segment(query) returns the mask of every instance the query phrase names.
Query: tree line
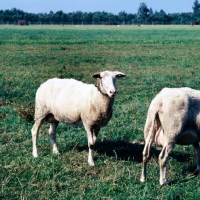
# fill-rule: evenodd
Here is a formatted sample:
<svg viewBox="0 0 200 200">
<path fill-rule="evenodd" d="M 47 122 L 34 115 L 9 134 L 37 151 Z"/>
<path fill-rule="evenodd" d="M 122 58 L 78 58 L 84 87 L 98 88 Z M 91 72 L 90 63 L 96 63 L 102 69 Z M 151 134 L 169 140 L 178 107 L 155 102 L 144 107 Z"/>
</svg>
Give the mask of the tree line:
<svg viewBox="0 0 200 200">
<path fill-rule="evenodd" d="M 196 0 L 195 0 L 193 6 L 192 5 L 193 12 L 181 13 L 172 13 L 167 14 L 164 10 L 156 11 L 154 12 L 152 8 L 148 8 L 148 6 L 144 3 L 140 3 L 137 13 L 133 14 L 122 11 L 117 14 L 113 14 L 108 12 L 84 12 L 80 11 L 65 13 L 61 10 L 56 12 L 51 11 L 48 13 L 39 13 L 37 14 L 25 12 L 16 8 L 12 8 L 11 10 L 0 10 L 0 23 L 3 24 L 8 23 L 17 24 L 19 20 L 25 20 L 27 24 L 75 24 L 73 25 L 80 24 L 106 24 L 110 25 L 115 24 L 186 24 L 191 23 L 196 24 L 200 24 L 200 3 Z"/>
</svg>

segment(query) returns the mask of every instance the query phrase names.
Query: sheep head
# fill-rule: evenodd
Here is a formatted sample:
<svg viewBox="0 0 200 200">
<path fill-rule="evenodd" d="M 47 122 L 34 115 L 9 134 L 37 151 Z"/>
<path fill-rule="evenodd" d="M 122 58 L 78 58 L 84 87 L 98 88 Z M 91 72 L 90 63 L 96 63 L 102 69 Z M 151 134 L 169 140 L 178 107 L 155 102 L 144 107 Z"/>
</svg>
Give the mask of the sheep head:
<svg viewBox="0 0 200 200">
<path fill-rule="evenodd" d="M 92 76 L 93 78 L 97 78 L 97 85 L 96 85 L 99 90 L 104 94 L 109 96 L 110 98 L 114 98 L 116 94 L 117 90 L 116 89 L 116 78 L 119 77 L 119 78 L 127 76 L 125 74 L 117 71 L 105 71 L 103 72 L 98 72 L 93 74 Z"/>
</svg>

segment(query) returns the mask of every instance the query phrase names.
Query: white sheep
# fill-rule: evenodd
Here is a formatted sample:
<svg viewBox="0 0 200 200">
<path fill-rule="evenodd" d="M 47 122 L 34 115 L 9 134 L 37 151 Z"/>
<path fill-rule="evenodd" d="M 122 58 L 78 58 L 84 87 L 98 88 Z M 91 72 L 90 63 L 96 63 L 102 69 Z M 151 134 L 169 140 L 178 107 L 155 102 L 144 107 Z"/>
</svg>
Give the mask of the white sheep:
<svg viewBox="0 0 200 200">
<path fill-rule="evenodd" d="M 35 114 L 35 122 L 33 127 L 31 131 L 32 132 L 33 152 L 33 156 L 36 157 L 38 156 L 36 142 L 38 132 L 41 125 L 44 120 L 50 123 L 50 127 L 49 132 L 54 154 L 59 154 L 57 147 L 56 142 L 56 129 L 59 122 L 70 124 L 83 125 L 87 133 L 89 151 L 88 162 L 90 166 L 94 166 L 94 162 L 93 157 L 94 152 L 93 148 L 97 138 L 98 133 L 101 127 L 106 126 L 112 116 L 112 107 L 114 102 L 114 98 L 116 94 L 116 77 L 123 77 L 127 75 L 117 71 L 105 71 L 93 74 L 92 77 L 97 79 L 97 85 L 83 83 L 83 82 L 72 79 L 60 79 L 56 78 L 50 79 L 44 83 L 40 86 L 36 93 Z"/>
<path fill-rule="evenodd" d="M 152 101 L 149 107 L 145 126 L 144 131 L 145 144 L 143 152 L 143 160 L 142 171 L 140 181 L 143 182 L 146 180 L 146 165 L 149 157 L 150 151 L 151 146 L 154 139 L 155 139 L 156 144 L 163 147 L 161 152 L 159 156 L 160 174 L 160 185 L 167 185 L 166 170 L 166 164 L 169 154 L 172 150 L 176 144 L 187 145 L 192 144 L 195 152 L 197 163 L 197 173 L 200 169 L 200 150 L 199 146 L 200 136 L 200 91 L 189 88 L 164 88 Z"/>
</svg>

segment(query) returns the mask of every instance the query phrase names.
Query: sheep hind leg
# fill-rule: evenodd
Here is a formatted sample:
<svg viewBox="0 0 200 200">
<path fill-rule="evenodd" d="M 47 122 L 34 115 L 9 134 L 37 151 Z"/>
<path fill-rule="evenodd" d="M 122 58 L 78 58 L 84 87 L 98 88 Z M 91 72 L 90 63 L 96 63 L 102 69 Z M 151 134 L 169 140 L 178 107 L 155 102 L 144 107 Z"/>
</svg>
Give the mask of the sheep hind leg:
<svg viewBox="0 0 200 200">
<path fill-rule="evenodd" d="M 140 181 L 143 182 L 147 181 L 146 180 L 146 167 L 150 154 L 150 150 L 152 145 L 153 139 L 154 138 L 150 135 L 149 135 L 146 140 L 145 143 L 144 149 L 142 155 L 143 153 L 143 159 L 142 168 L 142 172 L 140 177 Z"/>
<path fill-rule="evenodd" d="M 199 143 L 194 143 L 196 144 L 193 144 L 194 151 L 197 163 L 197 167 L 194 173 L 195 174 L 200 172 L 200 150 Z"/>
<path fill-rule="evenodd" d="M 169 154 L 172 150 L 174 147 L 174 143 L 168 143 L 166 146 L 165 144 L 159 156 L 159 160 L 160 172 L 160 185 L 168 185 L 167 179 L 166 176 L 166 165 Z"/>
<path fill-rule="evenodd" d="M 33 149 L 32 153 L 34 157 L 38 157 L 37 148 L 37 143 L 36 145 L 37 141 L 37 138 L 39 129 L 43 121 L 42 117 L 41 119 L 37 119 L 34 124 L 31 130 L 32 136 Z"/>
<path fill-rule="evenodd" d="M 59 153 L 56 143 L 56 129 L 59 123 L 57 120 L 56 122 L 50 123 L 49 133 L 50 137 L 50 139 L 53 149 L 53 154 L 59 154 Z"/>
</svg>

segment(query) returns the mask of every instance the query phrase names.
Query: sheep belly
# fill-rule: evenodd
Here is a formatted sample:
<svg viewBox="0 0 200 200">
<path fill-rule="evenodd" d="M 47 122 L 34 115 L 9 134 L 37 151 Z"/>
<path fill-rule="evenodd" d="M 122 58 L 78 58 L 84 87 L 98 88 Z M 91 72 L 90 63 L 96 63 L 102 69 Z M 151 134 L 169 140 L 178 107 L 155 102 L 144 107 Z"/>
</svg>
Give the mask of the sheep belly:
<svg viewBox="0 0 200 200">
<path fill-rule="evenodd" d="M 75 106 L 69 103 L 68 105 L 68 103 L 64 105 L 58 104 L 56 104 L 56 109 L 52 109 L 51 113 L 53 114 L 55 119 L 58 121 L 69 124 L 73 124 L 82 125 L 81 114 L 79 113 L 81 113 L 78 106 Z"/>
</svg>

